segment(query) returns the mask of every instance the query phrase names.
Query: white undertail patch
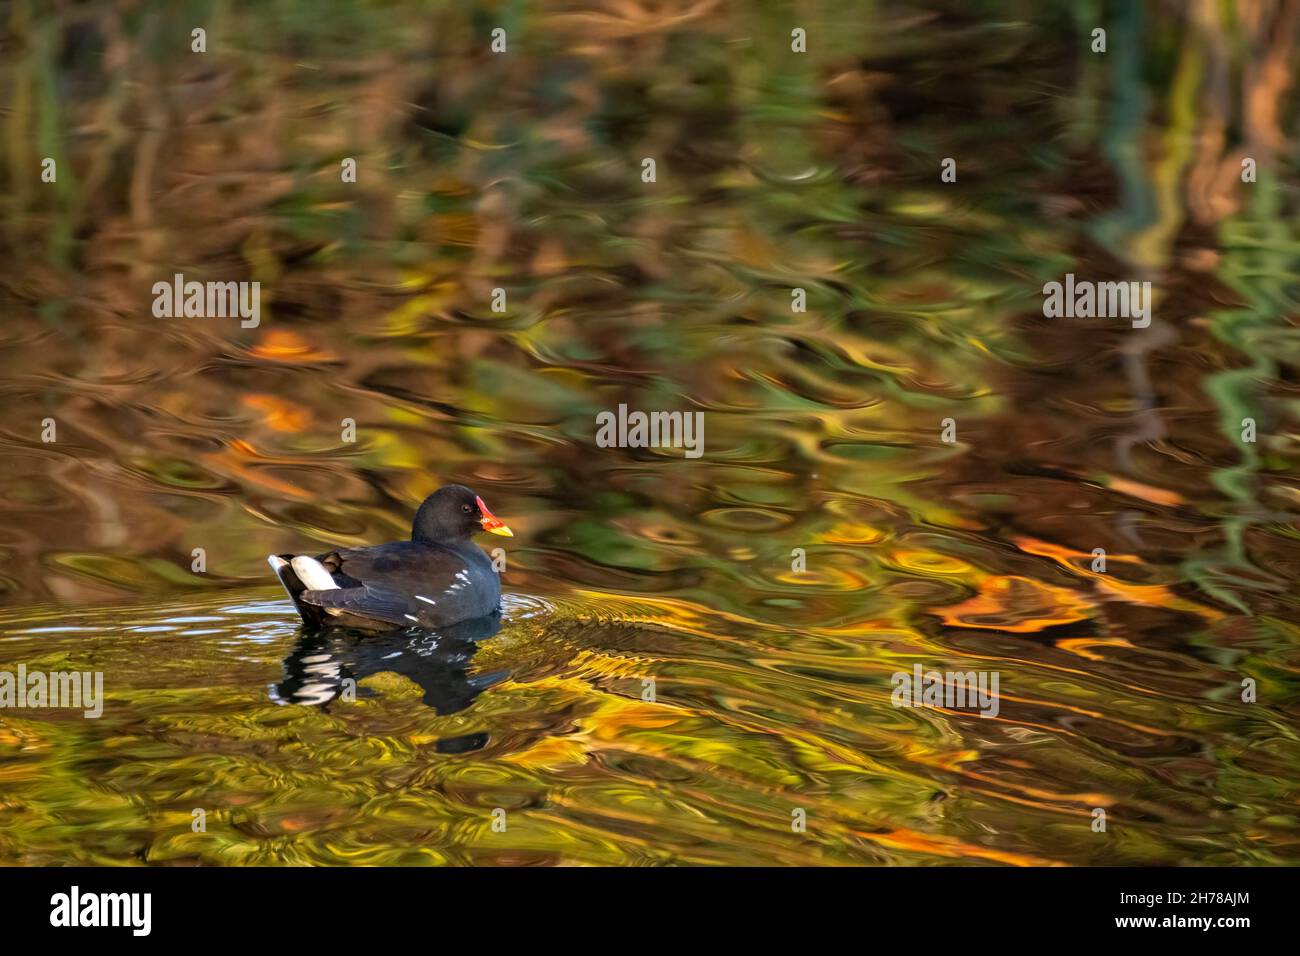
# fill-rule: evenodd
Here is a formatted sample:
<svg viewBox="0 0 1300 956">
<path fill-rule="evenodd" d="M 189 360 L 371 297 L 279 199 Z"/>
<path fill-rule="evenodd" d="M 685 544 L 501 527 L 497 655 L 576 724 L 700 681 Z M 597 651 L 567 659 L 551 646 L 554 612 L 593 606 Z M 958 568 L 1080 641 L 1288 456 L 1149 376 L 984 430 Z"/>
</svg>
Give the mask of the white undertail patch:
<svg viewBox="0 0 1300 956">
<path fill-rule="evenodd" d="M 309 590 L 329 590 L 339 588 L 328 571 L 319 561 L 309 556 L 301 555 L 293 558 L 291 563 L 294 571 L 298 577 Z"/>
<path fill-rule="evenodd" d="M 271 555 L 267 557 L 268 563 L 275 572 L 277 577 L 285 591 L 286 595 L 293 599 L 293 595 L 288 585 L 284 580 L 282 569 L 290 566 L 288 562 L 276 555 Z"/>
</svg>

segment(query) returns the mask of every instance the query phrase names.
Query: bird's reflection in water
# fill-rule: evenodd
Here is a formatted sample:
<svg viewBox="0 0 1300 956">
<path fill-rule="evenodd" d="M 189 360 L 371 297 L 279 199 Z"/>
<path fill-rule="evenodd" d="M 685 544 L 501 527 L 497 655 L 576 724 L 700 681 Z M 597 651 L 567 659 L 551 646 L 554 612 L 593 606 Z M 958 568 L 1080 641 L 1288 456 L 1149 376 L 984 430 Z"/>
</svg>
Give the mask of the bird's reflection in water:
<svg viewBox="0 0 1300 956">
<path fill-rule="evenodd" d="M 338 628 L 303 633 L 283 663 L 284 679 L 269 688 L 269 697 L 278 704 L 318 705 L 327 710 L 335 699 L 376 696 L 373 691 L 357 686 L 365 677 L 384 672 L 398 674 L 415 682 L 423 691 L 422 702 L 443 716 L 463 710 L 484 690 L 507 677 L 507 671 L 470 675 L 468 669 L 479 642 L 496 634 L 502 626 L 500 613 L 435 630 L 408 628 L 380 634 Z M 485 746 L 488 735 L 480 733 L 440 740 L 437 749 L 447 753 L 465 753 Z"/>
</svg>

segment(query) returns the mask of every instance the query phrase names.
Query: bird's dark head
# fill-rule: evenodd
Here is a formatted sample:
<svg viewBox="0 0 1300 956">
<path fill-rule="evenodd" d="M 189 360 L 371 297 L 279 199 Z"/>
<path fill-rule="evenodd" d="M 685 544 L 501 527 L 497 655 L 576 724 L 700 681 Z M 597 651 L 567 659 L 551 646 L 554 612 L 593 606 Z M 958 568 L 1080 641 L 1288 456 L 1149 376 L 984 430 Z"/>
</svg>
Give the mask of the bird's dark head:
<svg viewBox="0 0 1300 956">
<path fill-rule="evenodd" d="M 510 529 L 492 514 L 479 496 L 463 485 L 446 485 L 425 499 L 418 511 L 413 522 L 412 541 L 431 543 L 448 543 L 468 540 L 473 534 L 483 531 L 512 537 Z"/>
</svg>

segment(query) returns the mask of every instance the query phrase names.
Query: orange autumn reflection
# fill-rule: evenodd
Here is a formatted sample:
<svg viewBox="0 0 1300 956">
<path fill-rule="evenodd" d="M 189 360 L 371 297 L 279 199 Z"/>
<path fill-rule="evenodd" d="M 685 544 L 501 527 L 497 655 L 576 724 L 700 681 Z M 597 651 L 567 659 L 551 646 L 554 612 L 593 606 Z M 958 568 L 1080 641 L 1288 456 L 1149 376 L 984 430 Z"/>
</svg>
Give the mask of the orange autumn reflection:
<svg viewBox="0 0 1300 956">
<path fill-rule="evenodd" d="M 273 395 L 263 394 L 250 394 L 242 397 L 242 404 L 261 413 L 266 424 L 274 430 L 284 432 L 301 432 L 312 423 L 311 414 L 303 407 Z"/>
<path fill-rule="evenodd" d="M 1051 627 L 1078 622 L 1089 618 L 1094 610 L 1093 605 L 1076 593 L 1060 587 L 1020 576 L 989 577 L 981 583 L 978 595 L 958 604 L 935 611 L 945 623 L 954 626 L 1026 633 L 1039 632 Z"/>
</svg>

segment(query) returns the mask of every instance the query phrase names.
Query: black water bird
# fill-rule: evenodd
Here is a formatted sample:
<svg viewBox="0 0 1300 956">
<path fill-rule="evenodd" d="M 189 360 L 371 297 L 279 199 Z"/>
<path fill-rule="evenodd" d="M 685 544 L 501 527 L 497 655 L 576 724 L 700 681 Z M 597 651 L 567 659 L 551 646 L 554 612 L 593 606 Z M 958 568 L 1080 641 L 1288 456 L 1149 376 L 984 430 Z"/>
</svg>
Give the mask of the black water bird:
<svg viewBox="0 0 1300 956">
<path fill-rule="evenodd" d="M 470 540 L 479 530 L 511 537 L 511 530 L 491 513 L 480 497 L 463 485 L 451 484 L 440 489 L 424 500 L 415 517 L 410 540 L 367 547 L 339 549 L 315 556 L 286 554 L 268 556 L 268 560 L 308 628 L 340 626 L 377 632 L 412 626 L 434 629 L 491 614 L 500 610 L 500 580 L 488 555 Z"/>
</svg>

